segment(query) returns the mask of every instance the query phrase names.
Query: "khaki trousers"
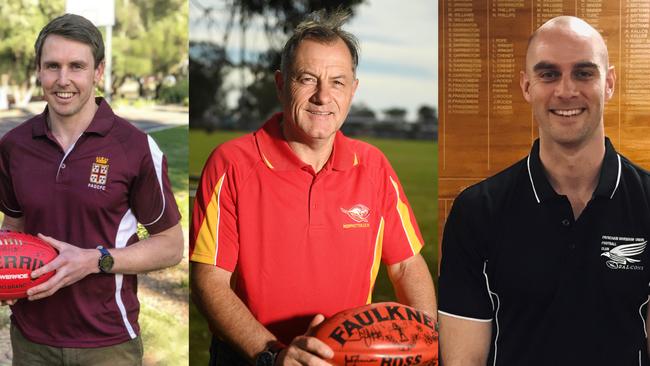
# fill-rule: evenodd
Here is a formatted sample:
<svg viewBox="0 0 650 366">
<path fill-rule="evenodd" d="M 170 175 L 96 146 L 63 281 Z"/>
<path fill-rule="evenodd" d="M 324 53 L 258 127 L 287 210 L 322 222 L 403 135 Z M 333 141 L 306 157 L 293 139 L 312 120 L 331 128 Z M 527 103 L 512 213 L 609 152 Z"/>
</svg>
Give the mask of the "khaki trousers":
<svg viewBox="0 0 650 366">
<path fill-rule="evenodd" d="M 141 338 L 139 337 L 123 343 L 111 346 L 94 348 L 63 348 L 55 347 L 34 343 L 26 339 L 12 323 L 10 331 L 13 354 L 12 366 L 142 366 L 143 350 Z"/>
</svg>

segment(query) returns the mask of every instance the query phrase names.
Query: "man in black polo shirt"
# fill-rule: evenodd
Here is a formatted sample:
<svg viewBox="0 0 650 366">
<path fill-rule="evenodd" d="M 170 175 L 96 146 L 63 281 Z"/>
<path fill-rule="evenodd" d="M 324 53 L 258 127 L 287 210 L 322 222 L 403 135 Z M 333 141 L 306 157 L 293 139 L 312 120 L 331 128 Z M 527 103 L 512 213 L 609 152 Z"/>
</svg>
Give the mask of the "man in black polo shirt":
<svg viewBox="0 0 650 366">
<path fill-rule="evenodd" d="M 440 280 L 439 307 L 441 353 L 445 365 L 649 365 L 646 326 L 650 265 L 646 243 L 650 233 L 650 175 L 617 153 L 604 135 L 603 110 L 605 102 L 612 97 L 616 77 L 613 66 L 609 66 L 606 45 L 598 32 L 579 18 L 562 16 L 551 20 L 540 27 L 529 40 L 525 70 L 521 75 L 521 88 L 539 126 L 539 139 L 534 144 L 529 156 L 499 174 L 465 190 L 455 201 L 444 231 Z"/>
</svg>

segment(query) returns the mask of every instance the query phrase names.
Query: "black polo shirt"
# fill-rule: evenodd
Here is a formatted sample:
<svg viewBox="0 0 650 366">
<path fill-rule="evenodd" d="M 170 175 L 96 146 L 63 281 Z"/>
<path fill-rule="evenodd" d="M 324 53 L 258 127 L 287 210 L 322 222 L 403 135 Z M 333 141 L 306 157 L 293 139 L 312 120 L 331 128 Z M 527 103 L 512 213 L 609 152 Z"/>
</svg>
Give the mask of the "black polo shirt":
<svg viewBox="0 0 650 366">
<path fill-rule="evenodd" d="M 535 142 L 529 156 L 500 173 L 463 191 L 455 201 L 444 230 L 439 288 L 439 310 L 441 314 L 492 323 L 492 340 L 488 365 L 648 365 L 645 318 L 649 292 L 650 260 L 646 244 L 650 234 L 650 174 L 633 164 L 615 151 L 610 141 L 605 139 L 606 151 L 597 187 L 592 198 L 578 219 L 574 220 L 570 203 L 567 197 L 556 193 L 547 179 L 539 157 L 539 141 Z"/>
</svg>

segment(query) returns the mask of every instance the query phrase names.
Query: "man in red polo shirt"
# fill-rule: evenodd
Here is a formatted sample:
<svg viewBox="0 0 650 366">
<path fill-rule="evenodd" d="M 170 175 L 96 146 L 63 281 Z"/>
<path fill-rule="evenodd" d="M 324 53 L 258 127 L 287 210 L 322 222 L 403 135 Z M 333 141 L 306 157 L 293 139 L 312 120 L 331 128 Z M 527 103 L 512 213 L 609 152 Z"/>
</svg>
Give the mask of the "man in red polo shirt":
<svg viewBox="0 0 650 366">
<path fill-rule="evenodd" d="M 208 320 L 214 334 L 210 365 L 275 365 L 326 365 L 333 351 L 318 339 L 304 335 L 305 331 L 338 311 L 369 303 L 380 263 L 385 262 L 399 301 L 435 314 L 435 297 L 432 280 L 426 264 L 419 252 L 424 243 L 397 176 L 381 152 L 368 144 L 345 137 L 339 130 L 347 115 L 358 81 L 355 76 L 358 54 L 356 38 L 340 28 L 347 16 L 340 13 L 330 14 L 316 13 L 300 25 L 285 46 L 282 57 L 282 71 L 276 72 L 276 86 L 284 111 L 271 117 L 259 131 L 221 145 L 213 152 L 204 168 L 194 207 L 191 244 L 193 295 Z"/>
<path fill-rule="evenodd" d="M 105 100 L 95 97 L 95 87 L 101 78 L 104 69 L 102 36 L 95 26 L 83 17 L 67 14 L 53 20 L 42 29 L 35 44 L 37 71 L 47 105 L 46 110 L 7 133 L 0 142 L 0 208 L 5 214 L 3 228 L 38 235 L 59 251 L 58 258 L 33 273 L 33 278 L 56 269 L 56 274 L 48 281 L 29 290 L 27 299 L 12 301 L 11 332 L 14 365 L 46 365 L 75 363 L 81 365 L 139 365 L 142 361 L 142 344 L 139 336 L 137 286 L 135 274 L 175 265 L 182 257 L 183 241 L 178 212 L 167 175 L 165 158 L 154 140 L 114 114 Z M 136 234 L 138 221 L 146 227 L 151 236 L 139 242 Z"/>
</svg>

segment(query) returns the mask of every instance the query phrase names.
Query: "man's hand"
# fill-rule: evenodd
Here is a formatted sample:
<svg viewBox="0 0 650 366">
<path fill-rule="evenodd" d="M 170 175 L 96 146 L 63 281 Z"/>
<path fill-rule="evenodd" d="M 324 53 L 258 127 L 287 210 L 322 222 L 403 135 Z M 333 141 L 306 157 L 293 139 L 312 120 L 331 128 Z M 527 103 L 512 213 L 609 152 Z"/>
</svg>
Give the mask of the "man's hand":
<svg viewBox="0 0 650 366">
<path fill-rule="evenodd" d="M 325 359 L 330 359 L 334 355 L 332 349 L 327 345 L 317 338 L 310 336 L 316 326 L 323 322 L 325 318 L 322 314 L 318 314 L 313 318 L 305 335 L 294 338 L 290 345 L 279 353 L 276 361 L 276 365 L 284 365 L 282 366 L 295 365 L 326 366 L 331 366 Z"/>
<path fill-rule="evenodd" d="M 98 263 L 100 256 L 100 251 L 93 249 L 83 249 L 39 233 L 38 237 L 53 246 L 60 253 L 55 259 L 32 272 L 31 277 L 36 278 L 48 272 L 56 270 L 56 273 L 47 281 L 28 290 L 27 292 L 29 301 L 35 300 L 50 296 L 61 288 L 77 282 L 85 277 L 89 274 L 99 272 Z"/>
</svg>

